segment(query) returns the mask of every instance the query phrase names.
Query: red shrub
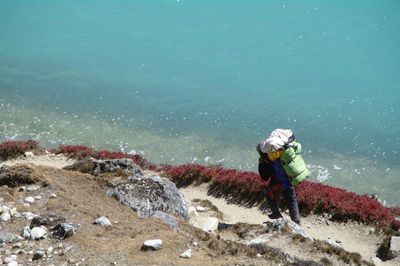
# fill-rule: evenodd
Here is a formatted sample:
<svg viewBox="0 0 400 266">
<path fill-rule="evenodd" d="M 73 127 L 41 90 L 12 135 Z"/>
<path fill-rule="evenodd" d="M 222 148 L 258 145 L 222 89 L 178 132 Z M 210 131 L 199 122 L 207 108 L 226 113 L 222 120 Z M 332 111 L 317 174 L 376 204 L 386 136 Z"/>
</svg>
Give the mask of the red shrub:
<svg viewBox="0 0 400 266">
<path fill-rule="evenodd" d="M 51 151 L 57 154 L 62 154 L 69 157 L 77 159 L 82 159 L 88 157 L 94 157 L 96 153 L 94 150 L 85 146 L 79 145 L 62 145 L 57 149 Z"/>
<path fill-rule="evenodd" d="M 0 144 L 0 158 L 1 160 L 5 160 L 13 158 L 15 158 L 22 155 L 27 151 L 35 150 L 40 148 L 39 144 L 35 141 L 33 140 L 29 140 L 27 141 L 6 141 Z"/>
<path fill-rule="evenodd" d="M 197 164 L 187 164 L 175 166 L 167 165 L 162 165 L 158 168 L 162 171 L 175 182 L 179 182 L 182 185 L 189 185 L 193 183 L 198 184 L 212 181 L 215 186 L 223 186 L 228 187 L 233 190 L 232 193 L 246 193 L 261 192 L 266 183 L 265 181 L 261 180 L 257 173 L 251 172 L 243 172 L 232 169 L 227 169 L 220 166 L 205 166 Z"/>
<path fill-rule="evenodd" d="M 132 155 L 120 152 L 115 152 L 103 150 L 101 151 L 96 151 L 92 149 L 85 146 L 78 145 L 72 146 L 66 146 L 62 145 L 57 149 L 51 151 L 57 154 L 63 154 L 69 157 L 77 159 L 82 159 L 87 157 L 91 157 L 97 159 L 114 159 L 129 158 L 133 160 L 133 162 L 146 169 L 150 169 L 155 170 L 156 166 L 148 161 L 140 155 Z"/>
<path fill-rule="evenodd" d="M 389 208 L 391 212 L 394 216 L 399 216 L 400 218 L 400 207 L 391 207 Z"/>
<path fill-rule="evenodd" d="M 334 219 L 344 221 L 350 219 L 366 223 L 377 223 L 380 225 L 386 225 L 395 219 L 394 218 L 389 208 L 387 208 L 380 204 L 377 200 L 366 195 L 361 195 L 338 188 L 326 185 L 306 181 L 301 184 L 296 189 L 299 206 L 303 213 L 307 213 L 314 212 L 319 213 L 326 212 L 332 214 Z"/>
</svg>

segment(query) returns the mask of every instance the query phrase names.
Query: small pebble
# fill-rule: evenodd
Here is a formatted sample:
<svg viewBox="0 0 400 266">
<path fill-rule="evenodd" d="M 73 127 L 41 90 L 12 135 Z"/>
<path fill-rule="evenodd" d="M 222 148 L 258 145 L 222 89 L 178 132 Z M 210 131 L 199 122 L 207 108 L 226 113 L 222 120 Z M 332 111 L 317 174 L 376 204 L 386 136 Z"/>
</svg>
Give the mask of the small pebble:
<svg viewBox="0 0 400 266">
<path fill-rule="evenodd" d="M 30 196 L 30 197 L 25 198 L 24 201 L 27 203 L 31 204 L 35 202 L 35 199 L 34 198 Z"/>
<path fill-rule="evenodd" d="M 15 216 L 17 213 L 17 208 L 13 207 L 15 208 L 10 209 L 10 211 L 9 211 L 11 216 Z"/>
<path fill-rule="evenodd" d="M 19 249 L 23 246 L 22 245 L 21 243 L 17 243 L 13 244 L 12 248 L 15 249 Z"/>
<path fill-rule="evenodd" d="M 33 256 L 32 260 L 38 260 L 42 258 L 44 258 L 42 257 L 46 254 L 45 253 L 44 251 L 37 251 Z"/>
<path fill-rule="evenodd" d="M 181 254 L 180 255 L 181 258 L 191 258 L 191 249 L 189 249 L 187 250 Z"/>
<path fill-rule="evenodd" d="M 51 254 L 53 251 L 54 249 L 51 245 L 47 250 L 47 254 Z"/>
<path fill-rule="evenodd" d="M 197 206 L 196 209 L 198 212 L 205 212 L 206 211 L 204 207 L 200 206 Z"/>
<path fill-rule="evenodd" d="M 6 265 L 9 266 L 18 266 L 18 265 L 17 261 L 13 261 L 11 262 L 10 262 Z"/>
<path fill-rule="evenodd" d="M 25 189 L 29 192 L 35 191 L 39 189 L 41 187 L 37 185 L 31 185 L 29 186 Z"/>
</svg>

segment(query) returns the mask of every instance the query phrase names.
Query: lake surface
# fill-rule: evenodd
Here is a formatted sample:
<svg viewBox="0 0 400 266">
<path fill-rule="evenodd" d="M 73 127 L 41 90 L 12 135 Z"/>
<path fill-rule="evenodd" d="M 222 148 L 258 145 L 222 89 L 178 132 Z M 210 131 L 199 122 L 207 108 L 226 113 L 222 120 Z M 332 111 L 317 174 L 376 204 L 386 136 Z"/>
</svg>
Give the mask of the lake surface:
<svg viewBox="0 0 400 266">
<path fill-rule="evenodd" d="M 399 0 L 373 1 L 267 1 L 189 0 L 78 1 L 0 1 L 0 140 L 33 138 L 48 147 L 63 144 L 81 144 L 100 149 L 109 149 L 140 153 L 156 163 L 186 163 L 218 164 L 245 170 L 256 170 L 257 156 L 255 146 L 275 128 L 292 128 L 301 143 L 314 180 L 338 186 L 360 193 L 376 193 L 390 204 L 400 204 L 400 22 L 400 4 Z"/>
</svg>

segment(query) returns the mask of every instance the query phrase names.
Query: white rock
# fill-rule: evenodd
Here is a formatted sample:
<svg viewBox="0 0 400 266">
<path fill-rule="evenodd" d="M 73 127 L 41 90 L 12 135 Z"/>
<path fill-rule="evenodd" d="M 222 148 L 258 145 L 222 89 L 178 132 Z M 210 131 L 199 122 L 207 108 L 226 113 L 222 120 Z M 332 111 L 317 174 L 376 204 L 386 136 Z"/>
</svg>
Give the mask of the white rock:
<svg viewBox="0 0 400 266">
<path fill-rule="evenodd" d="M 273 234 L 261 234 L 247 242 L 246 244 L 249 245 L 255 245 L 263 243 L 269 242 L 272 235 Z"/>
<path fill-rule="evenodd" d="M 43 197 L 39 195 L 34 197 L 37 201 L 38 200 L 43 199 L 41 198 Z"/>
<path fill-rule="evenodd" d="M 190 218 L 193 218 L 198 216 L 198 214 L 195 207 L 189 207 L 188 210 L 188 214 Z"/>
<path fill-rule="evenodd" d="M 41 187 L 38 185 L 31 185 L 29 186 L 25 189 L 29 192 L 35 191 L 39 189 Z"/>
<path fill-rule="evenodd" d="M 52 253 L 54 249 L 53 246 L 50 246 L 47 250 L 48 253 Z"/>
<path fill-rule="evenodd" d="M 300 234 L 302 236 L 311 240 L 311 241 L 315 241 L 314 240 L 301 226 L 296 223 L 292 221 L 287 221 L 288 226 L 291 231 L 296 234 Z M 274 220 L 276 221 L 280 220 L 278 219 L 279 220 Z"/>
<path fill-rule="evenodd" d="M 11 215 L 9 210 L 4 210 L 0 217 L 0 221 L 5 222 L 10 220 L 11 219 Z"/>
<path fill-rule="evenodd" d="M 94 221 L 94 224 L 96 224 L 107 227 L 109 226 L 113 226 L 112 225 L 108 218 L 103 216 L 98 218 Z"/>
<path fill-rule="evenodd" d="M 208 217 L 206 218 L 199 218 L 198 220 L 198 224 L 200 228 L 204 231 L 209 232 L 213 232 L 218 228 L 218 224 L 219 222 L 217 218 L 213 217 Z"/>
<path fill-rule="evenodd" d="M 390 250 L 395 256 L 399 256 L 400 254 L 400 236 L 392 236 L 390 242 Z"/>
<path fill-rule="evenodd" d="M 27 203 L 31 204 L 35 202 L 35 199 L 32 197 L 30 196 L 26 198 L 23 200 Z"/>
<path fill-rule="evenodd" d="M 30 151 L 24 153 L 26 157 L 34 157 L 34 156 L 33 152 L 28 152 Z"/>
<path fill-rule="evenodd" d="M 17 208 L 15 207 L 11 209 L 10 208 L 10 212 L 9 210 L 11 216 L 15 216 L 17 213 Z"/>
<path fill-rule="evenodd" d="M 207 210 L 205 208 L 201 206 L 197 206 L 196 209 L 198 212 L 204 212 Z"/>
<path fill-rule="evenodd" d="M 31 207 L 30 206 L 30 204 L 28 203 L 24 203 L 23 206 L 27 208 Z"/>
<path fill-rule="evenodd" d="M 150 249 L 151 250 L 158 250 L 162 248 L 162 240 L 160 239 L 152 239 L 150 240 L 146 240 L 143 245 L 142 249 L 146 250 Z"/>
<path fill-rule="evenodd" d="M 335 241 L 331 239 L 329 239 L 325 241 L 330 245 L 334 247 L 339 248 L 341 247 L 341 245 Z"/>
<path fill-rule="evenodd" d="M 373 263 L 376 265 L 381 265 L 382 261 L 380 258 L 376 257 L 372 258 Z"/>
<path fill-rule="evenodd" d="M 191 244 L 196 247 L 198 246 L 198 243 L 196 241 Z"/>
<path fill-rule="evenodd" d="M 7 266 L 18 266 L 18 263 L 16 261 L 12 261 L 8 263 Z"/>
<path fill-rule="evenodd" d="M 10 257 L 7 257 L 3 260 L 5 261 L 3 262 L 8 264 L 9 263 L 17 260 L 17 256 L 15 255 L 11 255 Z"/>
<path fill-rule="evenodd" d="M 58 196 L 56 194 L 52 194 L 51 193 L 50 198 L 56 198 Z"/>
<path fill-rule="evenodd" d="M 191 249 L 189 249 L 184 252 L 180 254 L 180 257 L 183 258 L 190 258 L 191 256 Z"/>
<path fill-rule="evenodd" d="M 256 257 L 261 258 L 262 256 L 259 252 L 258 254 L 257 252 Z"/>
<path fill-rule="evenodd" d="M 31 239 L 34 240 L 45 238 L 45 237 L 47 233 L 47 231 L 45 227 L 41 226 L 42 227 L 34 227 L 31 231 Z"/>
</svg>

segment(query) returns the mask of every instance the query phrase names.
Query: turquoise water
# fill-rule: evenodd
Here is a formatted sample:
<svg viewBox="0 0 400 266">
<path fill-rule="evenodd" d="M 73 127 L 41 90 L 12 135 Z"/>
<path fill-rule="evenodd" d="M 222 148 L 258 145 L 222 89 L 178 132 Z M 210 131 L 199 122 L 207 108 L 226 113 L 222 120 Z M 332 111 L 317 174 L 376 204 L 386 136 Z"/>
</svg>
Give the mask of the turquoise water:
<svg viewBox="0 0 400 266">
<path fill-rule="evenodd" d="M 400 204 L 400 155 L 400 2 L 396 0 L 374 1 L 230 1 L 226 0 L 100 1 L 0 1 L 0 140 L 33 138 L 48 146 L 75 144 L 140 153 L 157 163 L 181 163 L 185 162 L 216 163 L 240 169 L 255 170 L 257 159 L 255 145 L 276 127 L 292 128 L 305 150 L 304 156 L 313 172 L 313 179 L 362 193 L 376 193 L 390 204 Z"/>
</svg>

